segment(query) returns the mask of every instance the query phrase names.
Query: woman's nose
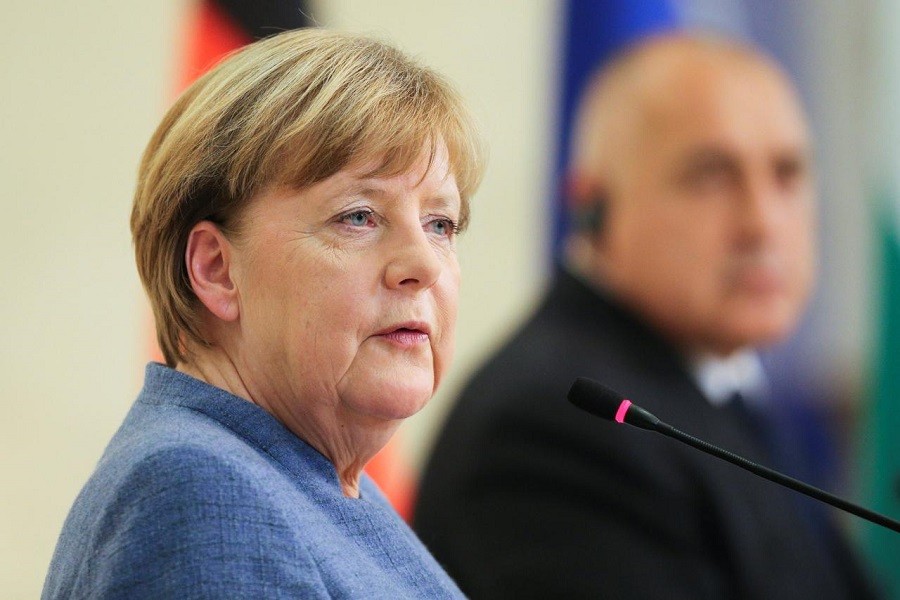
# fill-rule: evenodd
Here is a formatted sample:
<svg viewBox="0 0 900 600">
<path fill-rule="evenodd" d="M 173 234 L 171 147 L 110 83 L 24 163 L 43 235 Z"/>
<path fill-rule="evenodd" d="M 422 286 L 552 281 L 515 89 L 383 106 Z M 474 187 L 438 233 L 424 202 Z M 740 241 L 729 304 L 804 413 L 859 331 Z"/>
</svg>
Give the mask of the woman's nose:
<svg viewBox="0 0 900 600">
<path fill-rule="evenodd" d="M 417 291 L 430 288 L 437 280 L 441 273 L 443 266 L 435 248 L 419 225 L 416 230 L 404 235 L 399 235 L 393 242 L 390 258 L 385 271 L 385 283 L 388 288 L 412 291 Z"/>
</svg>

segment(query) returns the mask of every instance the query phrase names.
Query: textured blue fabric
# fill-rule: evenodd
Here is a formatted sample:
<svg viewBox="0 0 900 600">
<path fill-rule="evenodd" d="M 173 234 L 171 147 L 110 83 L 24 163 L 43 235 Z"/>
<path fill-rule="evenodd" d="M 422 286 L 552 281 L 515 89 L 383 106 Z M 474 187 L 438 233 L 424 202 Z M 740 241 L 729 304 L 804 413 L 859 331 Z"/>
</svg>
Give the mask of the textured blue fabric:
<svg viewBox="0 0 900 600">
<path fill-rule="evenodd" d="M 43 590 L 43 598 L 461 598 L 461 592 L 394 511 L 368 476 L 362 479 L 360 499 L 344 498 L 333 464 L 256 405 L 160 364 L 149 364 L 142 392 L 104 453 L 96 469 L 77 498 L 62 530 Z"/>
</svg>

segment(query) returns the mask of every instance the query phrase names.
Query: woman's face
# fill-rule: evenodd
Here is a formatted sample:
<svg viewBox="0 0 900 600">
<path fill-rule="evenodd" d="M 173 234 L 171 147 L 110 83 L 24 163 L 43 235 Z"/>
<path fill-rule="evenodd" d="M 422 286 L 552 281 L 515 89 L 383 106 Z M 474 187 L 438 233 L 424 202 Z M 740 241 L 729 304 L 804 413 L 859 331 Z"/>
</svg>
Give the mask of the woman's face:
<svg viewBox="0 0 900 600">
<path fill-rule="evenodd" d="M 407 173 L 391 178 L 365 178 L 371 164 L 349 168 L 302 191 L 274 187 L 251 200 L 240 234 L 232 247 L 233 280 L 238 290 L 240 315 L 231 352 L 243 384 L 254 400 L 288 425 L 305 419 L 313 428 L 324 419 L 393 421 L 413 415 L 430 399 L 452 357 L 460 277 L 454 238 L 462 204 L 454 177 L 449 171 L 446 149 L 442 148 L 429 167 L 427 152 Z"/>
</svg>

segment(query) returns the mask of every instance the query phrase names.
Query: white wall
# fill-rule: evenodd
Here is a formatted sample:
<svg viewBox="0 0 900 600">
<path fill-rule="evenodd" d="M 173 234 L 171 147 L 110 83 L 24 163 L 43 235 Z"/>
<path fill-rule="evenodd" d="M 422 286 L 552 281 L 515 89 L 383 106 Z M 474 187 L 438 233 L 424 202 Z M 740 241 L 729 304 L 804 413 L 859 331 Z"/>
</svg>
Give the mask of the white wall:
<svg viewBox="0 0 900 600">
<path fill-rule="evenodd" d="M 5 32 L 0 38 L 0 121 L 3 133 L 0 148 L 0 429 L 0 596 L 13 599 L 37 597 L 64 516 L 140 386 L 146 343 L 146 310 L 133 264 L 127 221 L 139 155 L 169 100 L 184 0 L 44 2 L 16 0 L 4 3 Z M 509 329 L 533 300 L 544 273 L 545 161 L 550 152 L 547 95 L 556 7 L 550 0 L 364 1 L 330 0 L 321 2 L 314 15 L 325 25 L 375 34 L 418 56 L 454 80 L 484 125 L 492 154 L 488 175 L 473 204 L 473 223 L 460 245 L 464 277 L 457 362 L 440 396 L 402 431 L 412 449 L 420 453 L 462 375 Z"/>
<path fill-rule="evenodd" d="M 4 2 L 5 33 L 0 40 L 2 143 L 0 149 L 0 401 L 3 407 L 0 422 L 0 589 L 4 598 L 36 598 L 64 516 L 138 387 L 140 368 L 140 288 L 133 265 L 127 223 L 137 161 L 166 101 L 171 69 L 167 59 L 176 35 L 178 5 L 165 2 L 112 2 L 96 0 L 73 2 L 23 2 Z"/>
</svg>

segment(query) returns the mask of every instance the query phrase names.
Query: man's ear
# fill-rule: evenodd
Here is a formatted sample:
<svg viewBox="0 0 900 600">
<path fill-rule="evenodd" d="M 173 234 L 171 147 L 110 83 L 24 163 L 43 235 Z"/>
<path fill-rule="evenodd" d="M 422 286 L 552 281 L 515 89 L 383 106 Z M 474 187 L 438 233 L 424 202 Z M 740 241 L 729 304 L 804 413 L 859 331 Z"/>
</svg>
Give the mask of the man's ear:
<svg viewBox="0 0 900 600">
<path fill-rule="evenodd" d="M 188 276 L 195 295 L 213 316 L 226 322 L 235 321 L 240 315 L 238 292 L 232 277 L 232 246 L 216 225 L 209 221 L 201 221 L 194 226 L 189 233 L 185 253 L 185 262 Z"/>
<path fill-rule="evenodd" d="M 567 176 L 566 188 L 571 224 L 573 231 L 589 234 L 593 236 L 602 232 L 607 210 L 608 202 L 604 187 L 594 178 L 590 178 L 581 173 L 574 171 Z"/>
<path fill-rule="evenodd" d="M 574 210 L 586 203 L 593 194 L 593 191 L 596 186 L 592 179 L 585 173 L 577 169 L 573 169 L 566 173 L 565 180 L 565 194 L 569 209 Z"/>
</svg>

